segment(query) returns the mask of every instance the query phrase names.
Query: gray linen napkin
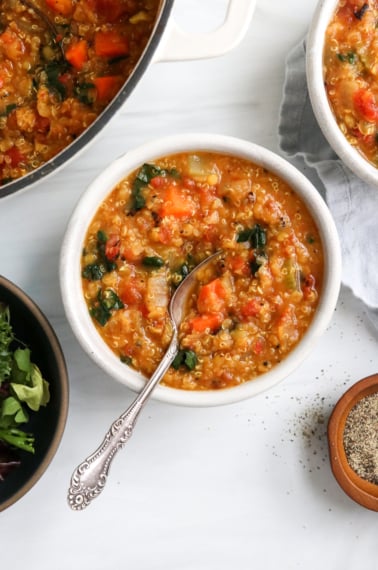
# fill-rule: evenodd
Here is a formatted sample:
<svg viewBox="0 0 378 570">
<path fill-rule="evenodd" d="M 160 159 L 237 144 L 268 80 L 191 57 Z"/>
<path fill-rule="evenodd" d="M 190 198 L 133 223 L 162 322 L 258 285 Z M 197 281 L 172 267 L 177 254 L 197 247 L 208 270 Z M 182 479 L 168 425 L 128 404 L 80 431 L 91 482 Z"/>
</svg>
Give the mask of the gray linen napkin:
<svg viewBox="0 0 378 570">
<path fill-rule="evenodd" d="M 286 153 L 289 160 L 310 179 L 325 199 L 334 218 L 341 242 L 343 263 L 342 282 L 347 286 L 366 304 L 368 315 L 378 330 L 378 189 L 367 184 L 357 177 L 344 165 L 331 148 L 321 132 L 313 113 L 306 85 L 305 58 L 306 43 L 305 39 L 288 54 L 286 62 L 286 75 L 279 124 L 280 148 Z"/>
</svg>

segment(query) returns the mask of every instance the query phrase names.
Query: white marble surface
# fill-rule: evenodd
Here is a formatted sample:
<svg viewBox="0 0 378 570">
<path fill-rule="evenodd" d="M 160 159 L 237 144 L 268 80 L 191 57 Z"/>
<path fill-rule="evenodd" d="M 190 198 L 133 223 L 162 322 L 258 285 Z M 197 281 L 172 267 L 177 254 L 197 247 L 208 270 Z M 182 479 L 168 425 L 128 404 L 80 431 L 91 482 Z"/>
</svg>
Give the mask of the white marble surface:
<svg viewBox="0 0 378 570">
<path fill-rule="evenodd" d="M 230 53 L 217 59 L 183 63 L 153 63 L 119 114 L 95 142 L 63 170 L 31 190 L 0 202 L 1 249 L 0 272 L 26 290 L 44 310 L 55 328 L 65 352 L 70 374 L 70 408 L 66 430 L 60 447 L 48 471 L 26 497 L 0 515 L 0 565 L 2 569 L 75 570 L 102 570 L 127 568 L 145 570 L 307 569 L 378 569 L 377 514 L 359 507 L 340 490 L 330 471 L 325 432 L 330 410 L 343 391 L 358 379 L 377 371 L 377 335 L 368 323 L 363 305 L 343 288 L 332 323 L 306 362 L 278 387 L 251 400 L 230 406 L 210 409 L 181 408 L 152 401 L 140 419 L 135 434 L 114 463 L 106 490 L 84 513 L 71 512 L 65 500 L 72 469 L 96 447 L 112 420 L 131 402 L 134 394 L 104 375 L 81 351 L 64 317 L 58 282 L 59 247 L 70 213 L 84 188 L 111 159 L 137 144 L 161 135 L 187 131 L 210 131 L 243 137 L 277 151 L 278 115 L 284 76 L 284 56 L 306 31 L 317 0 L 258 0 L 254 18 L 243 42 Z M 205 29 L 222 14 L 225 0 L 176 0 L 176 17 L 196 29 Z"/>
</svg>

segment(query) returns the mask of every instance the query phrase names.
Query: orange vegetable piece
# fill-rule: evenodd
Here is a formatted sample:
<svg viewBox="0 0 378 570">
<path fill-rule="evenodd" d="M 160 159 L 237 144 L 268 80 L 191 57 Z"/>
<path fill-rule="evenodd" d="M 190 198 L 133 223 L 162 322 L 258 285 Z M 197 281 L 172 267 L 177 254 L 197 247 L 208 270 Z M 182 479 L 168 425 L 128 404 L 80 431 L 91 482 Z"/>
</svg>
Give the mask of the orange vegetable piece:
<svg viewBox="0 0 378 570">
<path fill-rule="evenodd" d="M 250 276 L 251 274 L 251 269 L 249 263 L 247 259 L 241 255 L 236 255 L 230 259 L 229 264 L 233 272 L 234 273 L 241 276 Z"/>
<path fill-rule="evenodd" d="M 10 160 L 11 166 L 13 167 L 17 167 L 21 162 L 25 161 L 25 157 L 18 148 L 14 146 L 9 149 L 5 152 L 5 156 L 7 156 Z"/>
<path fill-rule="evenodd" d="M 68 62 L 76 69 L 81 70 L 88 59 L 88 46 L 86 40 L 82 39 L 77 42 L 70 45 L 65 52 L 65 57 Z"/>
<path fill-rule="evenodd" d="M 167 216 L 173 216 L 177 218 L 181 218 L 190 217 L 195 214 L 195 205 L 189 196 L 185 196 L 177 187 L 171 184 L 166 190 L 164 198 L 164 202 L 160 210 L 160 214 L 162 217 Z"/>
<path fill-rule="evenodd" d="M 94 83 L 97 91 L 97 99 L 103 102 L 110 101 L 116 94 L 120 88 L 122 84 L 122 78 L 118 76 L 102 76 L 94 79 Z"/>
<path fill-rule="evenodd" d="M 246 304 L 242 306 L 240 311 L 243 318 L 255 317 L 259 315 L 263 307 L 263 302 L 261 298 L 259 297 L 255 297 L 257 298 L 250 299 Z"/>
<path fill-rule="evenodd" d="M 207 314 L 203 314 L 196 316 L 189 320 L 189 325 L 192 331 L 197 332 L 204 332 L 209 329 L 212 332 L 219 328 L 223 320 L 223 313 L 209 313 Z"/>
<path fill-rule="evenodd" d="M 216 278 L 207 284 L 202 286 L 199 291 L 197 302 L 197 308 L 200 313 L 216 313 L 224 311 L 225 307 L 225 303 L 226 293 L 225 289 L 220 279 Z"/>
<path fill-rule="evenodd" d="M 14 62 L 17 62 L 21 60 L 25 52 L 25 44 L 17 33 L 11 29 L 7 28 L 0 36 L 0 50 L 4 52 L 7 58 Z"/>
<path fill-rule="evenodd" d="M 46 5 L 55 12 L 63 16 L 68 16 L 72 14 L 73 10 L 73 4 L 72 0 L 45 0 Z"/>
<path fill-rule="evenodd" d="M 94 45 L 95 53 L 97 56 L 109 58 L 119 57 L 127 55 L 129 52 L 129 43 L 127 37 L 113 30 L 107 31 L 100 31 L 96 33 L 95 38 Z"/>
<path fill-rule="evenodd" d="M 378 117 L 378 106 L 375 98 L 372 92 L 371 92 L 366 89 L 362 88 L 357 90 L 353 97 L 353 101 L 356 112 L 364 119 L 369 122 L 373 122 L 377 121 Z"/>
</svg>

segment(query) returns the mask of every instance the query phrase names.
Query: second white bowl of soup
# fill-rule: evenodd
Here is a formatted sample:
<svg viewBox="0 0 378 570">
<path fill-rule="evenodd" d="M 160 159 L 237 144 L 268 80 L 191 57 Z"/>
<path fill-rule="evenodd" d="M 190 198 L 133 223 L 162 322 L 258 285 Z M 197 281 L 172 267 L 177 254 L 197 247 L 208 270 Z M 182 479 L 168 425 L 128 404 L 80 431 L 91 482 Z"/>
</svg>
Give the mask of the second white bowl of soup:
<svg viewBox="0 0 378 570">
<path fill-rule="evenodd" d="M 341 266 L 339 242 L 335 226 L 326 204 L 308 180 L 284 159 L 261 147 L 241 139 L 211 134 L 188 134 L 159 139 L 132 150 L 112 163 L 88 188 L 75 208 L 62 245 L 60 271 L 61 289 L 66 315 L 81 346 L 105 373 L 138 392 L 157 366 L 169 344 L 171 331 L 167 308 L 173 291 L 190 270 L 215 251 L 223 251 L 215 264 L 201 273 L 188 305 L 179 333 L 180 350 L 173 365 L 152 395 L 157 399 L 181 405 L 204 406 L 225 404 L 249 398 L 273 386 L 291 373 L 307 355 L 330 321 L 338 298 Z"/>
<path fill-rule="evenodd" d="M 306 44 L 306 68 L 308 89 L 315 116 L 324 135 L 335 152 L 346 165 L 360 178 L 373 185 L 378 185 L 378 83 L 377 76 L 378 32 L 376 24 L 378 15 L 378 6 L 376 2 L 366 2 L 362 0 L 320 0 L 313 16 Z"/>
</svg>

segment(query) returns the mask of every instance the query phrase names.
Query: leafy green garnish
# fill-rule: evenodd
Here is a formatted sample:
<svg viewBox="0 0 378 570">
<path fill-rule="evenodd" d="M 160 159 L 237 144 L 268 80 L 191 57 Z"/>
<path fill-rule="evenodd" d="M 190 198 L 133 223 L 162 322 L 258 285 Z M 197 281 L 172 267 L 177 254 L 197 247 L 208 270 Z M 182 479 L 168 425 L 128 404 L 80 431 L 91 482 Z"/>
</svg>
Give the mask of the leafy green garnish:
<svg viewBox="0 0 378 570">
<path fill-rule="evenodd" d="M 350 64 L 355 64 L 357 61 L 357 54 L 353 52 L 349 52 L 345 54 L 339 53 L 337 54 L 337 58 L 342 62 L 346 62 Z"/>
<path fill-rule="evenodd" d="M 34 446 L 35 442 L 33 435 L 16 428 L 11 428 L 5 429 L 0 426 L 0 440 L 9 444 L 10 445 L 31 453 L 35 452 Z"/>
<path fill-rule="evenodd" d="M 100 289 L 97 295 L 97 298 L 95 302 L 89 310 L 91 316 L 102 326 L 104 326 L 112 316 L 113 311 L 118 310 L 124 307 L 123 303 L 112 289 L 108 288 L 104 290 Z"/>
<path fill-rule="evenodd" d="M 63 62 L 59 62 L 53 61 L 46 64 L 44 71 L 46 75 L 46 84 L 50 91 L 54 91 L 58 95 L 61 100 L 64 100 L 66 96 L 66 88 L 60 80 L 61 75 L 67 70 L 67 65 Z"/>
<path fill-rule="evenodd" d="M 251 245 L 254 249 L 263 250 L 265 247 L 267 242 L 266 231 L 263 227 L 256 223 L 252 228 L 248 228 L 239 232 L 237 236 L 237 241 L 238 243 L 250 241 Z"/>
<path fill-rule="evenodd" d="M 239 243 L 245 242 L 249 241 L 254 251 L 255 256 L 253 260 L 249 263 L 252 275 L 256 275 L 259 269 L 264 263 L 266 259 L 266 254 L 265 250 L 267 243 L 267 238 L 266 231 L 263 227 L 256 223 L 252 228 L 248 228 L 243 230 L 238 233 L 236 240 Z"/>
<path fill-rule="evenodd" d="M 136 212 L 144 207 L 146 203 L 146 199 L 144 194 L 144 190 L 154 177 L 159 176 L 170 176 L 177 179 L 180 175 L 177 169 L 171 169 L 169 170 L 161 168 L 152 164 L 145 163 L 138 172 L 133 183 L 131 197 L 131 203 L 129 211 L 129 215 L 135 215 Z"/>
<path fill-rule="evenodd" d="M 107 234 L 102 230 L 97 231 L 96 255 L 96 259 L 97 258 L 95 263 L 88 264 L 83 268 L 82 273 L 82 277 L 91 281 L 101 280 L 104 275 L 109 272 L 113 271 L 117 266 L 115 262 L 110 260 L 106 257 L 106 243 L 108 239 Z M 85 251 L 83 253 L 85 256 Z"/>
<path fill-rule="evenodd" d="M 198 363 L 198 358 L 194 351 L 190 350 L 186 350 L 181 349 L 178 352 L 172 363 L 172 367 L 177 370 L 183 365 L 186 366 L 187 369 L 192 370 L 195 368 Z"/>
<path fill-rule="evenodd" d="M 19 426 L 29 421 L 28 409 L 37 412 L 41 406 L 46 406 L 50 399 L 49 384 L 42 376 L 41 372 L 37 365 L 31 361 L 31 350 L 26 347 L 13 347 L 16 341 L 10 321 L 10 311 L 8 306 L 0 303 L 0 384 L 1 388 L 0 397 L 0 440 L 4 443 L 34 453 L 34 436 L 21 430 Z"/>
<path fill-rule="evenodd" d="M 142 265 L 146 267 L 156 268 L 160 268 L 164 266 L 164 260 L 161 258 L 157 256 L 147 256 L 142 259 Z"/>
</svg>

